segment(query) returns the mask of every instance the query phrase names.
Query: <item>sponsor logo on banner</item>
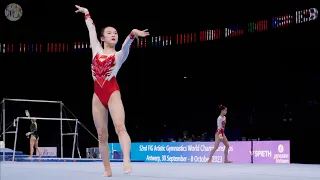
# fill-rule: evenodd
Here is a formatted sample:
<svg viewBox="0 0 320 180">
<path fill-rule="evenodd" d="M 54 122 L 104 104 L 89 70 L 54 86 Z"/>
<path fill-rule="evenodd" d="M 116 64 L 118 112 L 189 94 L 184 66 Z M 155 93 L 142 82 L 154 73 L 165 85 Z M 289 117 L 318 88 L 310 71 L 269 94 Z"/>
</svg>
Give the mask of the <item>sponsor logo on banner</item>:
<svg viewBox="0 0 320 180">
<path fill-rule="evenodd" d="M 254 141 L 253 143 L 253 147 L 254 151 L 249 151 L 249 152 L 253 157 L 253 163 L 264 164 L 278 164 L 276 163 L 289 164 L 290 162 L 290 141 Z"/>
<path fill-rule="evenodd" d="M 39 147 L 41 154 L 41 156 L 52 156 L 57 157 L 57 147 Z M 36 155 L 39 156 L 38 152 L 36 152 Z"/>
<path fill-rule="evenodd" d="M 283 144 L 279 144 L 278 147 L 278 151 L 276 154 L 275 153 L 273 158 L 275 159 L 276 163 L 286 163 L 284 164 L 290 163 L 290 157 L 289 152 L 285 151 L 285 148 Z"/>
</svg>

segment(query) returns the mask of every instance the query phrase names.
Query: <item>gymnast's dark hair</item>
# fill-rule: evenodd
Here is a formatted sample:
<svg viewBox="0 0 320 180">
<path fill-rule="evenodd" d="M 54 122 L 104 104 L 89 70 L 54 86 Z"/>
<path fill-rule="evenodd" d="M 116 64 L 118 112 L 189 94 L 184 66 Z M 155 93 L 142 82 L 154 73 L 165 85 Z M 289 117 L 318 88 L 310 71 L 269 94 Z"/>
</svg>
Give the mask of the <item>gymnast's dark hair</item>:
<svg viewBox="0 0 320 180">
<path fill-rule="evenodd" d="M 220 111 L 221 111 L 227 108 L 227 107 L 221 104 L 218 106 L 218 107 Z"/>
<path fill-rule="evenodd" d="M 104 37 L 104 32 L 107 27 L 108 26 L 105 27 L 101 29 L 100 38 L 103 37 Z"/>
</svg>

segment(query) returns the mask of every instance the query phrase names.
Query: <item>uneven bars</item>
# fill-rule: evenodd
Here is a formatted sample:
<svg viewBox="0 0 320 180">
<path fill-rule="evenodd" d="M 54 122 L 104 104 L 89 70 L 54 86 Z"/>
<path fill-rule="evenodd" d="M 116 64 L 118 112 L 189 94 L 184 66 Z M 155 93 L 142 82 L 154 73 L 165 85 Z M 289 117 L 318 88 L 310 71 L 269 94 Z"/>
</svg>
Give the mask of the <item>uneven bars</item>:
<svg viewBox="0 0 320 180">
<path fill-rule="evenodd" d="M 57 120 L 62 121 L 60 120 L 69 121 L 77 121 L 77 119 L 73 119 L 63 118 L 48 118 L 34 117 L 17 117 L 17 119 L 27 119 L 32 120 L 30 119 L 43 120 Z"/>
<path fill-rule="evenodd" d="M 62 103 L 62 101 L 55 101 L 41 100 L 36 100 L 22 99 L 8 99 L 4 98 L 3 101 L 14 101 L 23 102 L 21 101 L 28 102 L 36 102 L 51 103 Z"/>
</svg>

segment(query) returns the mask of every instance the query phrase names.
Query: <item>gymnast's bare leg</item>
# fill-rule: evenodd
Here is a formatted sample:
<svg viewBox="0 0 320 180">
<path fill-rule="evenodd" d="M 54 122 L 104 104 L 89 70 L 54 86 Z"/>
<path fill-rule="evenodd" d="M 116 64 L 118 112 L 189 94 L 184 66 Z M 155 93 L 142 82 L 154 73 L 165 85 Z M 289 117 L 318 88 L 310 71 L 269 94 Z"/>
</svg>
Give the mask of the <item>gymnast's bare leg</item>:
<svg viewBox="0 0 320 180">
<path fill-rule="evenodd" d="M 108 120 L 108 112 L 107 110 L 96 95 L 96 94 L 93 95 L 92 104 L 92 112 L 95 126 L 97 131 L 99 142 L 99 147 L 100 153 L 102 158 L 105 171 L 104 172 L 104 176 L 112 177 L 112 172 L 110 162 L 110 150 L 108 144 L 108 126 L 107 128 Z"/>
<path fill-rule="evenodd" d="M 122 101 L 120 91 L 116 90 L 118 91 L 114 91 L 110 97 L 108 104 L 109 110 L 110 110 L 110 114 L 114 124 L 116 133 L 117 133 L 120 144 L 123 152 L 124 172 L 125 173 L 131 173 L 132 169 L 130 163 L 131 162 L 130 158 L 131 140 L 127 132 L 125 125 L 125 113 Z"/>
<path fill-rule="evenodd" d="M 29 158 L 33 158 L 34 151 L 34 147 L 36 138 L 35 137 L 31 135 L 30 138 L 30 154 Z"/>
<path fill-rule="evenodd" d="M 224 135 L 223 136 L 223 137 L 222 141 L 225 146 L 224 154 L 225 158 L 224 162 L 227 163 L 231 163 L 234 161 L 231 161 L 228 159 L 229 145 L 227 137 Z"/>
<path fill-rule="evenodd" d="M 39 155 L 39 158 L 41 158 L 42 154 L 41 156 L 41 152 L 38 146 L 39 142 L 39 137 L 37 140 L 36 138 L 34 145 Z"/>
<path fill-rule="evenodd" d="M 218 148 L 221 140 L 221 136 L 220 138 L 219 133 L 216 133 L 215 136 L 215 140 L 214 147 L 211 151 L 209 156 L 208 163 L 212 163 L 212 157 Z"/>
</svg>

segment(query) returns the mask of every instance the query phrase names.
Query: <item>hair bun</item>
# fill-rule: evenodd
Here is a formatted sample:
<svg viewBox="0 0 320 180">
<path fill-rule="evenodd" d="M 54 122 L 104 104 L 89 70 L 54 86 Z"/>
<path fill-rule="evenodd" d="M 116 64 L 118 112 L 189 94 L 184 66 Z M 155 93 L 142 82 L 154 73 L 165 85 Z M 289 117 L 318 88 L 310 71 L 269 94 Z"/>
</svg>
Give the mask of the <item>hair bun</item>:
<svg viewBox="0 0 320 180">
<path fill-rule="evenodd" d="M 222 106 L 222 104 L 221 104 L 217 107 L 221 108 Z"/>
</svg>

